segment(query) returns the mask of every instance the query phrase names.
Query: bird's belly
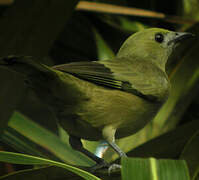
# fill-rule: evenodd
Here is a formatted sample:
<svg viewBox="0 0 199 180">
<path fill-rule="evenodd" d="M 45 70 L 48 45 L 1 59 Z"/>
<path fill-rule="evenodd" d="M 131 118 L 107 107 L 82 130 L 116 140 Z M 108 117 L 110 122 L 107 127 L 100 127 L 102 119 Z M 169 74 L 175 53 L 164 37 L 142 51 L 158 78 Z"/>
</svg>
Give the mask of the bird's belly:
<svg viewBox="0 0 199 180">
<path fill-rule="evenodd" d="M 72 77 L 71 81 L 73 84 L 66 84 L 65 87 L 56 85 L 55 88 L 50 91 L 52 94 L 47 96 L 48 103 L 52 108 L 56 115 L 58 120 L 61 125 L 68 133 L 83 139 L 94 140 L 98 140 L 103 139 L 102 132 L 103 128 L 107 126 L 111 126 L 116 129 L 116 138 L 124 137 L 133 134 L 142 128 L 148 122 L 152 119 L 158 110 L 161 104 L 158 104 L 150 102 L 132 94 L 123 91 L 106 88 L 84 81 L 74 77 Z"/>
<path fill-rule="evenodd" d="M 87 96 L 89 97 L 89 100 L 81 101 L 82 102 L 74 107 L 66 108 L 69 112 L 64 112 L 63 118 L 60 117 L 58 118 L 61 124 L 68 133 L 88 140 L 98 140 L 103 139 L 102 134 L 102 129 L 106 126 L 110 125 L 117 129 L 116 134 L 116 138 L 119 138 L 131 135 L 133 134 L 145 126 L 154 116 L 158 110 L 160 105 L 159 104 L 151 103 L 141 98 L 128 93 L 117 90 L 113 90 L 94 87 L 96 88 L 89 90 L 85 91 Z"/>
<path fill-rule="evenodd" d="M 137 113 L 133 112 L 126 116 L 129 116 L 127 117 L 126 117 L 126 121 L 120 125 L 117 129 L 115 137 L 117 139 L 132 135 L 134 134 L 143 128 L 144 128 L 144 126 L 152 120 L 158 111 L 160 107 L 160 106 L 155 104 L 151 104 L 146 102 L 146 103 L 147 104 L 143 105 L 143 109 L 144 107 L 147 109 L 139 110 L 138 108 Z M 143 112 L 138 112 L 141 111 Z"/>
</svg>

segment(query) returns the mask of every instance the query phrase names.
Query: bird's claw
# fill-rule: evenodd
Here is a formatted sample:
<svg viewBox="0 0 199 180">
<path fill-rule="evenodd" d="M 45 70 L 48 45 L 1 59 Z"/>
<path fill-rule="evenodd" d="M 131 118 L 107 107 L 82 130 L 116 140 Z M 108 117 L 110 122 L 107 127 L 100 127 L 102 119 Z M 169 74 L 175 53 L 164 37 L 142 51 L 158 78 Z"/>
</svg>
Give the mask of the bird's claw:
<svg viewBox="0 0 199 180">
<path fill-rule="evenodd" d="M 96 172 L 94 171 L 105 168 L 109 168 L 111 166 L 105 161 L 101 161 L 103 162 L 98 163 L 90 168 L 89 170 L 92 172 Z"/>
<path fill-rule="evenodd" d="M 102 162 L 95 165 L 90 168 L 89 167 L 89 171 L 93 173 L 97 171 L 98 170 L 105 169 L 109 170 L 108 171 L 109 176 L 110 174 L 119 170 L 121 170 L 121 165 L 117 164 L 110 164 L 105 161 Z"/>
<path fill-rule="evenodd" d="M 121 168 L 122 166 L 118 164 L 113 164 L 111 165 L 110 165 L 108 169 L 108 173 L 109 175 L 114 172 L 120 170 L 121 170 Z"/>
</svg>

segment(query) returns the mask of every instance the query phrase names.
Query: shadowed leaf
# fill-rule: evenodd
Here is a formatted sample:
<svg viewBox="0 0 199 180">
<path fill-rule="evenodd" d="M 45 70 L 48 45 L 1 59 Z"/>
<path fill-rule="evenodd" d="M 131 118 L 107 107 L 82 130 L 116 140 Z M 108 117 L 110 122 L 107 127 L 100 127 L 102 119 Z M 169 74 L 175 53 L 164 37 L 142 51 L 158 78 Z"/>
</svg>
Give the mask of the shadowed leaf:
<svg viewBox="0 0 199 180">
<path fill-rule="evenodd" d="M 69 165 L 62 163 L 46 159 L 38 157 L 22 154 L 9 152 L 1 151 L 0 152 L 0 161 L 5 162 L 7 162 L 17 164 L 34 165 L 52 165 L 63 168 L 72 172 L 82 177 L 87 180 L 100 180 L 97 177 L 85 171 Z"/>
<path fill-rule="evenodd" d="M 186 165 L 186 162 L 182 160 L 166 160 L 162 159 L 158 160 L 153 158 L 146 159 L 136 158 L 122 158 L 122 179 L 125 180 L 133 179 L 142 180 L 167 180 L 171 179 L 180 180 L 190 180 L 188 169 Z"/>
</svg>

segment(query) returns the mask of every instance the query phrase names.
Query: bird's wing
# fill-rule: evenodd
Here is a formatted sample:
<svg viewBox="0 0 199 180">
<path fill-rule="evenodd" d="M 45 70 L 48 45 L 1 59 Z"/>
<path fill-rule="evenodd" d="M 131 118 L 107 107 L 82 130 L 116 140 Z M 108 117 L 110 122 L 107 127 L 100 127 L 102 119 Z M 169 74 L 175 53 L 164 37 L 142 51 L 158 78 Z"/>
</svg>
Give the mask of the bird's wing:
<svg viewBox="0 0 199 180">
<path fill-rule="evenodd" d="M 144 71 L 148 71 L 148 70 L 152 71 L 149 67 L 145 69 L 143 69 L 143 65 L 139 65 L 140 63 L 138 62 L 134 63 L 127 61 L 122 60 L 124 61 L 118 63 L 118 60 L 112 60 L 108 61 L 109 60 L 105 61 L 82 62 L 76 62 L 65 64 L 54 66 L 53 68 L 60 71 L 64 72 L 69 73 L 81 79 L 86 80 L 91 82 L 105 87 L 112 88 L 128 92 L 146 99 L 153 100 L 157 99 L 151 95 L 152 91 L 156 89 L 156 84 L 154 84 L 153 80 L 151 80 L 149 76 L 148 78 L 146 72 L 142 72 Z M 146 63 L 144 66 L 146 66 L 147 67 Z"/>
<path fill-rule="evenodd" d="M 122 81 L 118 79 L 116 79 L 111 71 L 111 69 L 105 66 L 105 65 L 98 62 L 94 62 L 77 62 L 59 65 L 53 67 L 54 69 L 59 70 L 63 72 L 69 73 L 75 76 L 85 80 L 89 81 L 93 83 L 107 87 L 119 89 L 122 89 Z"/>
</svg>

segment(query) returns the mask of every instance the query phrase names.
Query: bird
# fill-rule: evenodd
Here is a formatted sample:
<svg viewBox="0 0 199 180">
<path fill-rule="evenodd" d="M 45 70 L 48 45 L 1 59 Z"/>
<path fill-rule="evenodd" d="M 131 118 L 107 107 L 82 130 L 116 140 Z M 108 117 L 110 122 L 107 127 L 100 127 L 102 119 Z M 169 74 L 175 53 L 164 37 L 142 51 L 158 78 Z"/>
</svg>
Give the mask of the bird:
<svg viewBox="0 0 199 180">
<path fill-rule="evenodd" d="M 69 135 L 69 143 L 73 149 L 79 151 L 96 162 L 95 169 L 108 166 L 106 162 L 103 158 L 98 157 L 83 147 L 81 139 L 93 141 L 105 140 L 112 149 L 121 157 L 126 157 L 126 155 L 115 142 L 115 139 L 122 138 L 134 134 L 143 128 L 147 123 L 151 121 L 168 97 L 170 90 L 170 83 L 165 69 L 169 59 L 176 51 L 176 47 L 183 44 L 184 40 L 193 37 L 193 34 L 186 32 L 176 32 L 160 28 L 149 28 L 137 32 L 132 35 L 123 43 L 115 57 L 112 59 L 96 61 L 74 62 L 58 65 L 51 67 L 41 63 L 36 58 L 29 56 L 12 55 L 0 58 L 0 67 L 5 67 L 22 75 L 24 79 L 25 84 L 35 92 L 39 99 L 48 105 L 55 114 L 58 122 Z"/>
</svg>

